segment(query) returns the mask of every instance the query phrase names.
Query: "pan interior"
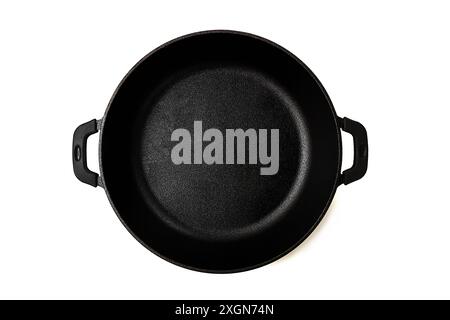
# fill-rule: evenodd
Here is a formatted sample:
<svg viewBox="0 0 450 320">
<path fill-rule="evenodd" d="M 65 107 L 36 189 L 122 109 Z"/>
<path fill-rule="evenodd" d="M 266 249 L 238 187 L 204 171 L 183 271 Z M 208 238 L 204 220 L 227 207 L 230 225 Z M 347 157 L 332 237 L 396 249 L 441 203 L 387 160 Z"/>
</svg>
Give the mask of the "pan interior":
<svg viewBox="0 0 450 320">
<path fill-rule="evenodd" d="M 139 120 L 136 125 L 133 154 L 136 179 L 141 183 L 142 196 L 149 202 L 157 202 L 161 210 L 156 210 L 162 220 L 183 232 L 205 237 L 223 238 L 238 237 L 263 228 L 278 218 L 293 199 L 299 196 L 304 178 L 308 170 L 309 148 L 308 131 L 296 101 L 272 78 L 259 70 L 236 64 L 212 63 L 179 71 L 164 81 L 164 85 L 152 93 L 143 104 Z M 182 140 L 183 148 L 180 154 L 185 161 L 175 165 L 171 156 L 174 149 Z M 172 142 L 171 134 L 181 128 L 191 141 L 184 141 L 186 136 Z M 243 140 L 227 134 L 241 129 Z M 245 154 L 238 164 L 238 154 L 243 145 Z M 217 136 L 205 139 L 211 127 Z M 260 158 L 264 161 L 269 154 L 271 162 L 262 165 Z M 204 159 L 204 154 L 213 156 L 214 162 Z M 207 148 L 210 143 L 214 150 L 209 153 Z"/>
</svg>

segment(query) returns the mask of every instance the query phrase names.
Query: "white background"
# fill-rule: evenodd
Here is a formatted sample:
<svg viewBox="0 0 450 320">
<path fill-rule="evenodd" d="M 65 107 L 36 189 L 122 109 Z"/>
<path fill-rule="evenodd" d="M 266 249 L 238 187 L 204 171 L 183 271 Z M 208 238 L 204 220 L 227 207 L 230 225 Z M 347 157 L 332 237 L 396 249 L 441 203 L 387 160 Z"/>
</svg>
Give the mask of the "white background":
<svg viewBox="0 0 450 320">
<path fill-rule="evenodd" d="M 236 1 L 122 1 L 3 1 L 0 7 L 0 298 L 145 298 L 149 299 L 220 298 L 248 299 L 359 298 L 450 298 L 450 253 L 449 166 L 450 6 L 447 1 L 329 1 L 292 2 Z M 217 275 L 194 272 L 172 265 L 150 253 L 130 236 L 115 215 L 102 189 L 82 184 L 73 175 L 71 159 L 72 134 L 77 125 L 94 118 L 101 118 L 111 95 L 126 72 L 150 50 L 177 36 L 206 29 L 232 29 L 251 32 L 275 41 L 295 54 L 309 66 L 325 86 L 340 116 L 346 116 L 365 124 L 369 134 L 369 171 L 363 180 L 339 188 L 331 208 L 320 226 L 307 241 L 285 258 L 257 270 L 232 275 Z M 89 165 L 97 170 L 97 136 L 89 142 Z M 345 166 L 351 163 L 351 139 L 345 137 Z"/>
</svg>

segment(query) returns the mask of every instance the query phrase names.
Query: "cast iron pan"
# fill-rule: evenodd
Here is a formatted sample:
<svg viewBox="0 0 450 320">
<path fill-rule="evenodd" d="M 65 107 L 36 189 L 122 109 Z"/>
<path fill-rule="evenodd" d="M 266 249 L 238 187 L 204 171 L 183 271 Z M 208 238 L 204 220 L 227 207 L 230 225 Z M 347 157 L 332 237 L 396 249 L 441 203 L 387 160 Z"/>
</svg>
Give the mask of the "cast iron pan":
<svg viewBox="0 0 450 320">
<path fill-rule="evenodd" d="M 78 127 L 74 133 L 73 148 L 73 167 L 78 179 L 90 185 L 103 187 L 118 217 L 133 236 L 147 248 L 164 259 L 181 266 L 200 271 L 224 273 L 248 270 L 272 262 L 292 250 L 310 234 L 324 216 L 338 186 L 360 179 L 366 173 L 368 152 L 366 131 L 362 125 L 349 119 L 338 117 L 326 92 L 312 72 L 294 55 L 272 42 L 250 34 L 231 31 L 209 31 L 187 35 L 166 43 L 149 54 L 133 67 L 117 88 L 102 120 L 93 120 Z M 86 163 L 86 137 L 100 130 L 100 175 L 90 171 Z M 341 174 L 341 130 L 349 132 L 354 137 L 354 165 Z"/>
</svg>

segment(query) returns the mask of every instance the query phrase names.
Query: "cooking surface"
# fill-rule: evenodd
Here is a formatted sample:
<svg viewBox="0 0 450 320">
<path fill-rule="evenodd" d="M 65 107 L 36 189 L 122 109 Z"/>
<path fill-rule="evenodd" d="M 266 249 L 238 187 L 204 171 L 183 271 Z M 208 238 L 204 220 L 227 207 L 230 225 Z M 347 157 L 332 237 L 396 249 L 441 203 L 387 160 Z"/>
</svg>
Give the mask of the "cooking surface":
<svg viewBox="0 0 450 320">
<path fill-rule="evenodd" d="M 182 228 L 185 232 L 215 237 L 232 237 L 242 235 L 262 227 L 278 217 L 294 198 L 299 196 L 308 166 L 309 152 L 308 130 L 303 122 L 298 103 L 276 83 L 258 71 L 238 66 L 210 66 L 194 72 L 182 72 L 172 77 L 160 91 L 154 93 L 147 99 L 144 107 L 145 121 L 139 122 L 136 138 L 140 143 L 133 158 L 139 159 L 136 175 L 145 180 L 144 197 L 151 192 L 164 209 L 161 218 L 175 228 Z M 260 164 L 258 153 L 250 155 L 249 138 L 245 138 L 245 164 L 237 164 L 237 140 L 232 141 L 234 148 L 234 163 L 228 163 L 226 129 L 255 130 L 257 145 L 267 143 L 268 155 L 278 150 L 279 164 Z M 223 136 L 221 164 L 194 164 L 194 121 L 201 121 L 202 128 L 201 135 L 210 128 L 218 129 Z M 171 158 L 171 152 L 178 142 L 170 140 L 172 132 L 179 128 L 187 129 L 193 138 L 189 150 L 191 164 L 174 164 Z M 279 147 L 275 151 L 271 139 L 271 129 L 279 130 Z M 271 165 L 275 167 L 268 175 L 261 175 L 261 169 Z M 258 129 L 267 129 L 267 139 L 258 134 Z M 258 159 L 256 164 L 248 164 L 250 156 Z M 203 141 L 201 152 L 211 141 Z"/>
</svg>

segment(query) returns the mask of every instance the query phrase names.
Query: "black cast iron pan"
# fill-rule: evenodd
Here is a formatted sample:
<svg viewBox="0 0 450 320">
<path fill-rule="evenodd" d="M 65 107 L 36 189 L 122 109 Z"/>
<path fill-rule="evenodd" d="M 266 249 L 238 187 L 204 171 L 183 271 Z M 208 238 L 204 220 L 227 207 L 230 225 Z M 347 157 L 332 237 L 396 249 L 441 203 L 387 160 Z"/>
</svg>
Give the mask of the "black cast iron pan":
<svg viewBox="0 0 450 320">
<path fill-rule="evenodd" d="M 255 268 L 271 262 L 292 250 L 308 236 L 324 216 L 338 186 L 360 179 L 366 173 L 368 152 L 366 131 L 362 125 L 349 119 L 338 117 L 326 92 L 312 72 L 294 55 L 272 42 L 246 33 L 230 31 L 208 31 L 188 35 L 166 43 L 143 58 L 125 77 L 114 94 L 102 120 L 93 120 L 78 127 L 74 133 L 73 148 L 73 167 L 78 179 L 90 185 L 103 187 L 117 215 L 133 236 L 147 248 L 168 261 L 187 268 L 209 272 L 236 272 Z M 86 163 L 86 137 L 100 130 L 100 175 L 90 171 Z M 341 130 L 349 132 L 354 137 L 354 165 L 341 174 Z"/>
</svg>

